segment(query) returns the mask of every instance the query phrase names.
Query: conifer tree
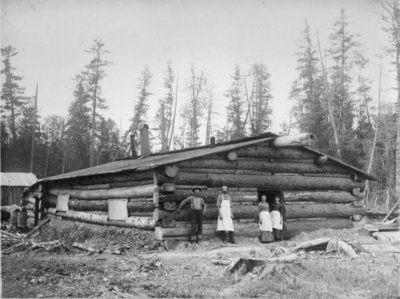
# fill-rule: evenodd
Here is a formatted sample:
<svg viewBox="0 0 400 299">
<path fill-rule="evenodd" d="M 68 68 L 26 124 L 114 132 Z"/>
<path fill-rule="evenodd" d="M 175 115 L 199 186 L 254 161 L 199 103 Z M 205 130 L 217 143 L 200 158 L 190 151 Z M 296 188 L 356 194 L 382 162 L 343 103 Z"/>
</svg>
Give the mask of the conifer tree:
<svg viewBox="0 0 400 299">
<path fill-rule="evenodd" d="M 21 114 L 23 107 L 27 102 L 28 98 L 24 97 L 25 89 L 20 86 L 20 82 L 22 77 L 17 75 L 15 68 L 12 64 L 11 59 L 19 53 L 11 46 L 7 46 L 1 49 L 1 55 L 2 53 L 4 68 L 0 71 L 3 76 L 3 83 L 1 93 L 1 111 L 2 115 L 8 114 L 8 126 L 11 132 L 11 138 L 13 143 L 17 137 L 17 125 L 16 125 L 18 116 Z"/>
<path fill-rule="evenodd" d="M 94 157 L 96 137 L 96 131 L 99 117 L 100 117 L 98 110 L 108 108 L 105 104 L 105 99 L 101 95 L 101 80 L 105 77 L 105 73 L 104 68 L 111 63 L 104 59 L 104 55 L 108 53 L 104 48 L 105 45 L 103 41 L 99 40 L 94 40 L 94 42 L 90 49 L 86 52 L 94 56 L 90 62 L 87 66 L 83 74 L 87 79 L 87 86 L 86 91 L 89 95 L 91 100 L 91 115 L 92 113 L 91 122 L 91 131 L 90 154 L 90 166 L 94 166 Z"/>
<path fill-rule="evenodd" d="M 254 63 L 250 69 L 250 73 L 252 77 L 254 82 L 253 87 L 254 85 L 254 96 L 251 103 L 249 105 L 250 111 L 250 134 L 253 136 L 259 135 L 265 131 L 270 127 L 271 123 L 270 115 L 272 114 L 271 103 L 272 97 L 271 92 L 270 79 L 271 75 L 267 70 L 267 66 L 263 63 Z"/>
<path fill-rule="evenodd" d="M 330 126 L 328 122 L 328 113 L 326 107 L 326 101 L 323 96 L 323 84 L 320 71 L 318 67 L 319 61 L 315 47 L 313 43 L 309 25 L 306 21 L 299 44 L 299 48 L 296 71 L 298 71 L 298 76 L 292 86 L 290 97 L 295 102 L 293 111 L 299 129 L 303 132 L 310 132 L 316 135 L 317 142 L 316 147 L 325 151 L 329 146 L 330 134 L 326 133 L 330 131 Z"/>
<path fill-rule="evenodd" d="M 230 99 L 227 109 L 227 123 L 229 139 L 233 140 L 238 139 L 245 137 L 245 121 L 244 117 L 245 109 L 245 104 L 244 100 L 242 86 L 243 88 L 242 77 L 240 67 L 236 64 L 232 78 L 233 80 L 229 89 L 226 94 L 226 97 Z"/>
<path fill-rule="evenodd" d="M 148 66 L 145 66 L 144 70 L 142 71 L 141 75 L 137 89 L 139 93 L 136 101 L 134 107 L 134 115 L 131 119 L 131 125 L 126 135 L 129 134 L 134 134 L 136 137 L 139 136 L 139 130 L 142 125 L 145 124 L 147 112 L 149 107 L 149 97 L 153 94 L 149 90 L 150 85 L 151 81 L 152 75 Z M 136 142 L 136 146 L 138 146 L 140 142 Z"/>
</svg>

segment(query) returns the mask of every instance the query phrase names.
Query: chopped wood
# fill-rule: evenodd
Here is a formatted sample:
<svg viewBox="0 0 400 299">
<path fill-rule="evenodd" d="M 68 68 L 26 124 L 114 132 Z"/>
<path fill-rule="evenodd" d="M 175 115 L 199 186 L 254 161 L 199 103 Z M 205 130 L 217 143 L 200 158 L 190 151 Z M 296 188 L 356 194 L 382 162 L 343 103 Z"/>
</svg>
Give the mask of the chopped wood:
<svg viewBox="0 0 400 299">
<path fill-rule="evenodd" d="M 353 258 L 357 258 L 359 257 L 358 255 L 350 245 L 345 242 L 341 240 L 330 240 L 328 244 L 327 243 L 326 252 L 338 251 L 336 252 L 340 253 L 343 252 L 348 256 L 353 259 Z"/>
<path fill-rule="evenodd" d="M 281 256 L 268 259 L 268 262 L 287 263 L 291 263 L 297 261 L 299 259 L 298 255 L 293 253 L 294 254 L 290 254 Z"/>
<path fill-rule="evenodd" d="M 317 238 L 319 239 L 315 239 L 302 243 L 294 248 L 294 251 L 304 250 L 308 251 L 313 250 L 326 250 L 327 244 L 332 240 L 329 238 Z"/>
<path fill-rule="evenodd" d="M 98 250 L 80 243 L 74 242 L 72 246 L 79 249 L 86 251 L 90 253 L 101 253 L 100 250 Z"/>
</svg>

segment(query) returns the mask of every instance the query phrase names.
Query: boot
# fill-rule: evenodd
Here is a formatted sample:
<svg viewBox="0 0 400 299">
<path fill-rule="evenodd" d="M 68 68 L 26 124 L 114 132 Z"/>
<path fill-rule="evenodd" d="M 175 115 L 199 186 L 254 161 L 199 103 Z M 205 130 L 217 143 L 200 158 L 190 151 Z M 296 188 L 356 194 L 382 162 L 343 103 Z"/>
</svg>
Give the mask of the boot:
<svg viewBox="0 0 400 299">
<path fill-rule="evenodd" d="M 234 232 L 233 231 L 229 231 L 229 242 L 233 244 L 235 243 L 234 236 Z"/>
<path fill-rule="evenodd" d="M 227 243 L 227 234 L 224 230 L 221 234 L 222 234 L 222 239 L 223 243 Z"/>
</svg>

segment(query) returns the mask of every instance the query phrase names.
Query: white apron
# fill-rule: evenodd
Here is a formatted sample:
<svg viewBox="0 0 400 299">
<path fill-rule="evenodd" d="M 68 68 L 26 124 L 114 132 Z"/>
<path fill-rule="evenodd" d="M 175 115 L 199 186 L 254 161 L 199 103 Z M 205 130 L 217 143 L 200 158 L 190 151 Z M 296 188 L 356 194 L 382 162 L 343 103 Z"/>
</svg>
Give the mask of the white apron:
<svg viewBox="0 0 400 299">
<path fill-rule="evenodd" d="M 231 219 L 231 214 L 230 201 L 228 200 L 221 200 L 221 203 L 220 212 L 222 216 L 222 220 L 218 217 L 217 227 L 217 231 L 234 231 L 232 217 Z"/>
<path fill-rule="evenodd" d="M 276 229 L 282 230 L 283 226 L 283 223 L 281 215 L 279 211 L 274 210 L 270 213 L 271 215 L 272 226 L 275 230 Z"/>
<path fill-rule="evenodd" d="M 269 211 L 261 211 L 259 214 L 259 219 L 261 223 L 260 225 L 259 223 L 259 227 L 261 231 L 267 231 L 272 232 L 272 224 L 271 220 L 270 213 Z"/>
</svg>

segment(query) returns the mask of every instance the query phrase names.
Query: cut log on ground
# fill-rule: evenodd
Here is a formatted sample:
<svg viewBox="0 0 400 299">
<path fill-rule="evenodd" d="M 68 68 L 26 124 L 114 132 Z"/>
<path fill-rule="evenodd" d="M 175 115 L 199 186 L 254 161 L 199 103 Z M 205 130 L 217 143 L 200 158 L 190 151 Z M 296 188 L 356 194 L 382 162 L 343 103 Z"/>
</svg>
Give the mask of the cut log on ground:
<svg viewBox="0 0 400 299">
<path fill-rule="evenodd" d="M 100 250 L 95 249 L 89 246 L 86 246 L 86 245 L 75 242 L 72 246 L 81 250 L 88 251 L 86 252 L 93 253 L 101 253 Z"/>
<path fill-rule="evenodd" d="M 329 173 L 346 174 L 350 175 L 352 173 L 347 169 L 337 165 L 325 165 L 324 167 L 318 166 L 313 163 L 301 163 L 301 161 L 296 163 L 285 161 L 267 162 L 269 161 L 246 158 L 239 158 L 234 162 L 221 159 L 199 159 L 181 162 L 179 164 L 181 168 L 197 169 L 228 170 L 255 170 L 267 172 L 278 173 Z"/>
<path fill-rule="evenodd" d="M 53 188 L 49 190 L 49 194 L 57 196 L 60 195 L 68 194 L 72 197 L 89 200 L 109 199 L 118 198 L 131 198 L 152 197 L 155 190 L 155 185 L 152 184 L 140 186 L 119 188 L 108 189 L 86 190 L 62 189 L 57 188 Z"/>
<path fill-rule="evenodd" d="M 314 191 L 302 192 L 283 192 L 285 202 L 292 201 L 308 201 L 312 202 L 331 203 L 350 203 L 358 199 L 349 192 L 331 191 L 322 192 Z"/>
<path fill-rule="evenodd" d="M 362 183 L 354 182 L 349 178 L 313 177 L 281 175 L 262 176 L 254 175 L 237 175 L 227 174 L 223 176 L 215 174 L 204 174 L 185 172 L 180 172 L 175 181 L 178 184 L 190 185 L 196 182 L 202 184 L 213 187 L 219 187 L 224 185 L 238 187 L 248 187 L 278 190 L 335 190 L 348 191 L 361 186 Z M 161 176 L 158 178 L 161 183 L 166 177 Z"/>
<path fill-rule="evenodd" d="M 47 219 L 45 220 L 44 220 L 36 227 L 25 236 L 26 239 L 28 239 L 34 234 L 39 231 L 43 227 L 51 221 L 51 219 Z"/>
</svg>

